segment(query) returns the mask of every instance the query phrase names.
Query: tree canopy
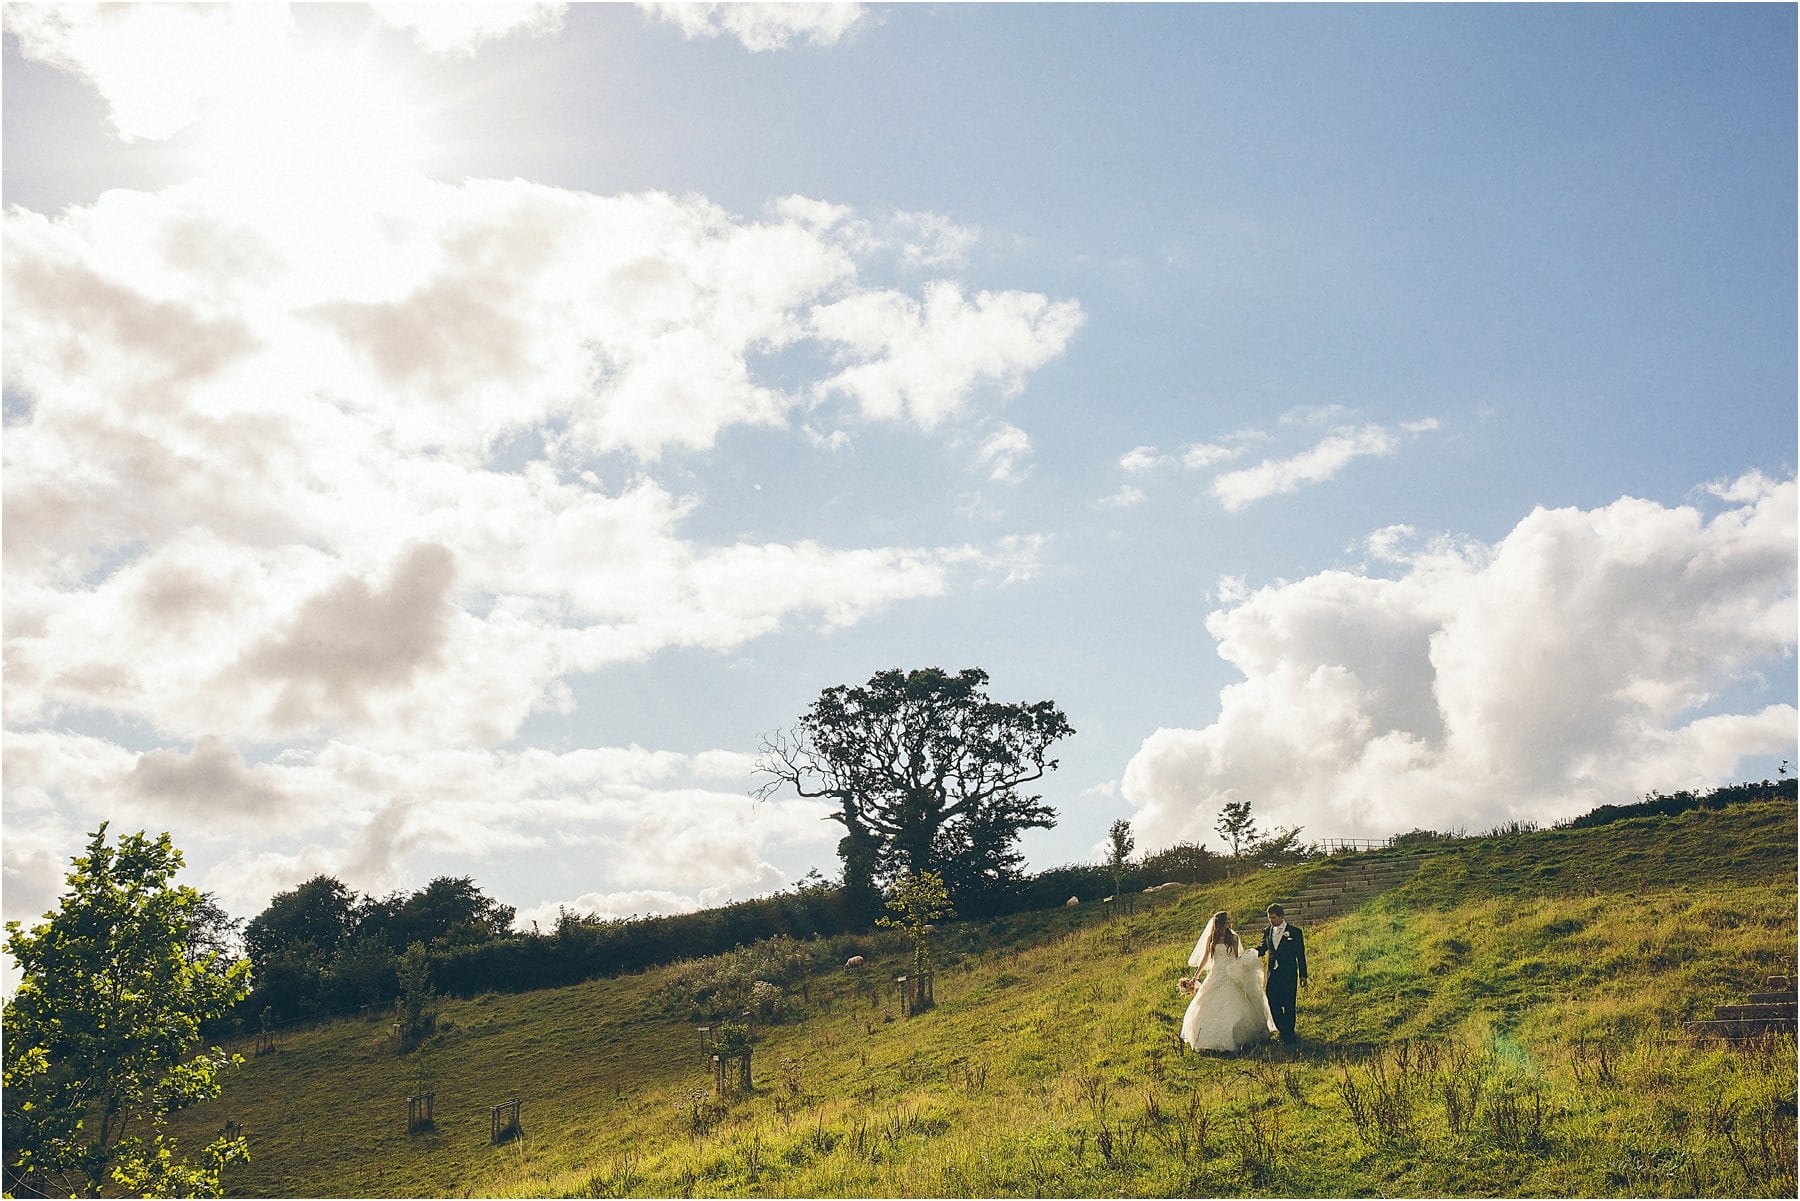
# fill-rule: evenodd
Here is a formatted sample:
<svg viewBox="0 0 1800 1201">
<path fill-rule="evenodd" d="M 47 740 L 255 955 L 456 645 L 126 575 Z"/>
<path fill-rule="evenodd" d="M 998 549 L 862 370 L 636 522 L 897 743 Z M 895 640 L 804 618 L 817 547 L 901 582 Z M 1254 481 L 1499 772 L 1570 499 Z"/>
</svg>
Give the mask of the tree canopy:
<svg viewBox="0 0 1800 1201">
<path fill-rule="evenodd" d="M 219 1094 L 218 1073 L 237 1060 L 215 1049 L 195 1054 L 201 1026 L 244 997 L 250 964 L 207 945 L 208 901 L 194 889 L 170 883 L 183 860 L 167 835 L 128 834 L 109 846 L 104 823 L 73 863 L 59 909 L 29 930 L 9 921 L 5 946 L 23 973 L 15 995 L 5 1006 L 4 1073 L 5 1192 L 9 1195 L 97 1195 L 104 1189 L 143 1195 L 217 1195 L 221 1167 L 246 1152 L 241 1139 L 218 1138 L 189 1163 L 164 1134 L 167 1113 Z"/>
<path fill-rule="evenodd" d="M 438 954 L 506 937 L 516 910 L 485 895 L 470 877 L 437 877 L 412 894 L 397 893 L 381 898 L 361 896 L 331 876 L 319 875 L 279 894 L 246 926 L 244 939 L 256 972 L 251 1009 L 270 1008 L 279 1019 L 379 1002 L 397 996 L 400 951 L 417 941 Z"/>
<path fill-rule="evenodd" d="M 246 950 L 259 969 L 282 953 L 294 953 L 307 944 L 323 956 L 329 956 L 354 933 L 357 896 L 337 879 L 321 874 L 289 890 L 277 894 L 265 910 L 249 921 L 245 931 Z"/>
<path fill-rule="evenodd" d="M 904 672 L 898 668 L 877 672 L 865 685 L 827 687 L 791 732 L 765 738 L 757 769 L 767 778 L 757 794 L 766 798 L 789 787 L 802 797 L 830 798 L 838 807 L 830 817 L 846 828 L 839 849 L 852 906 L 870 912 L 880 896 L 876 886 L 909 873 L 936 871 L 962 907 L 1016 878 L 1021 860 L 1015 845 L 1023 829 L 1051 827 L 1057 818 L 1039 797 L 1018 791 L 1057 767 L 1048 748 L 1074 731 L 1054 702 L 999 703 L 987 696 L 987 672 L 973 667 L 952 675 L 934 667 Z"/>
<path fill-rule="evenodd" d="M 1245 846 L 1253 845 L 1258 836 L 1250 802 L 1246 800 L 1225 802 L 1215 824 L 1215 828 L 1232 848 L 1233 858 L 1240 857 Z"/>
</svg>

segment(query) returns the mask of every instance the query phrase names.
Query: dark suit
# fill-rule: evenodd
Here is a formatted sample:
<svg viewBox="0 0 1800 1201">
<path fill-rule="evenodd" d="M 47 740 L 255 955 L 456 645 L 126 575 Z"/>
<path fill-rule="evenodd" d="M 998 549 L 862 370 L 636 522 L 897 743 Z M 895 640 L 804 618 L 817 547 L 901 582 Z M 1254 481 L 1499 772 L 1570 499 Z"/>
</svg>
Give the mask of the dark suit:
<svg viewBox="0 0 1800 1201">
<path fill-rule="evenodd" d="M 1275 932 L 1272 926 L 1265 928 L 1257 954 L 1266 957 L 1267 977 L 1265 989 L 1273 1020 L 1284 1041 L 1295 1040 L 1295 1008 L 1299 984 L 1307 979 L 1308 972 L 1303 931 L 1289 921 L 1285 927 L 1279 946 L 1275 945 Z"/>
</svg>

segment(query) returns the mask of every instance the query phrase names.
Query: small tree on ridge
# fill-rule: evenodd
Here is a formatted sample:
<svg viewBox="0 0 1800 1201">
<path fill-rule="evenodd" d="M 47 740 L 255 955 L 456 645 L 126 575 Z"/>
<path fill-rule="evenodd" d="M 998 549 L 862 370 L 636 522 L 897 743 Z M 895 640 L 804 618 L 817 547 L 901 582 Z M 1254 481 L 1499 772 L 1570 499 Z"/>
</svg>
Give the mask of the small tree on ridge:
<svg viewBox="0 0 1800 1201">
<path fill-rule="evenodd" d="M 1231 846 L 1233 858 L 1239 858 L 1245 846 L 1254 844 L 1258 835 L 1252 816 L 1250 801 L 1228 801 L 1223 807 L 1214 827 Z"/>
<path fill-rule="evenodd" d="M 1112 877 L 1114 904 L 1121 911 L 1130 911 L 1132 898 L 1128 897 L 1125 888 L 1125 878 L 1129 865 L 1129 857 L 1135 849 L 1135 839 L 1128 820 L 1119 818 L 1109 827 L 1108 866 Z"/>
</svg>

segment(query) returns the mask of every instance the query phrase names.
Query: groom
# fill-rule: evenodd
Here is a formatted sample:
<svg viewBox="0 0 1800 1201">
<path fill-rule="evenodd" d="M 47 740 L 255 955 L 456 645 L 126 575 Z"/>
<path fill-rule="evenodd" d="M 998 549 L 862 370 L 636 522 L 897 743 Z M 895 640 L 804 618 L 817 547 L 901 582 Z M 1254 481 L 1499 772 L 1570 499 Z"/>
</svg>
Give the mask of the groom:
<svg viewBox="0 0 1800 1201">
<path fill-rule="evenodd" d="M 1265 990 L 1273 1020 L 1284 1043 L 1296 1043 L 1295 1012 L 1298 986 L 1306 984 L 1308 976 L 1303 933 L 1300 928 L 1286 922 L 1281 904 L 1270 904 L 1267 910 L 1269 924 L 1263 932 L 1261 944 L 1256 953 L 1265 957 L 1267 976 Z"/>
</svg>

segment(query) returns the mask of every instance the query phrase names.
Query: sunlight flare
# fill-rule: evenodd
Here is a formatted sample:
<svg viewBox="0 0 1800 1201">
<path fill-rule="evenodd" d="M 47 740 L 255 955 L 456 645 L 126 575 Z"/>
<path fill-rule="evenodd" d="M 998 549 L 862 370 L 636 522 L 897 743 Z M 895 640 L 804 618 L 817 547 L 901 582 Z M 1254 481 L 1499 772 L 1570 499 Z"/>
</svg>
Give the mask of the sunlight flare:
<svg viewBox="0 0 1800 1201">
<path fill-rule="evenodd" d="M 203 115 L 193 132 L 189 154 L 196 172 L 236 187 L 298 194 L 359 193 L 418 174 L 432 153 L 426 106 L 408 85 L 408 78 L 369 46 L 347 47 L 289 41 L 237 61 L 209 111 Z"/>
</svg>

